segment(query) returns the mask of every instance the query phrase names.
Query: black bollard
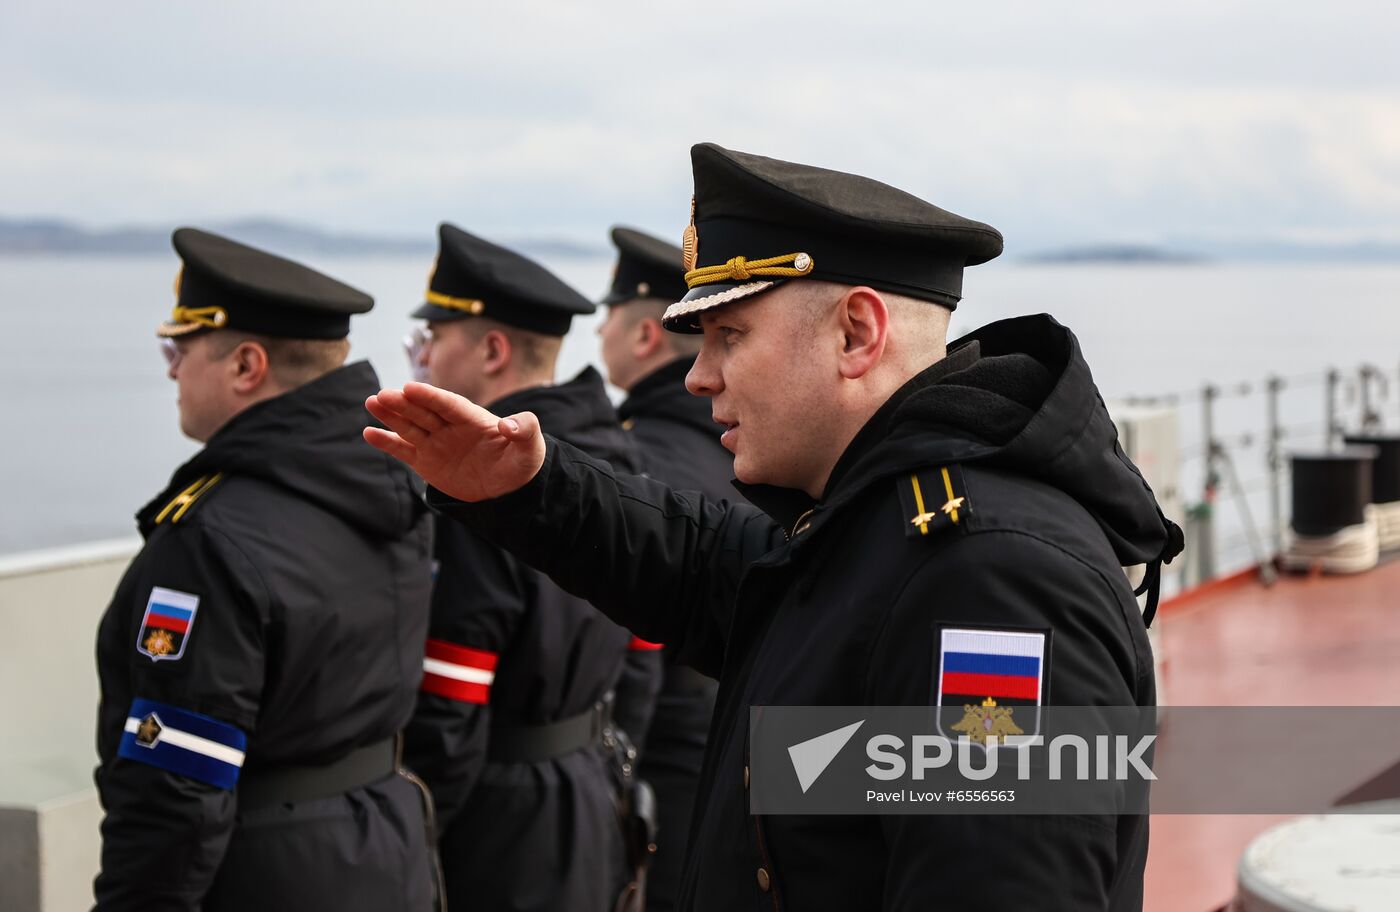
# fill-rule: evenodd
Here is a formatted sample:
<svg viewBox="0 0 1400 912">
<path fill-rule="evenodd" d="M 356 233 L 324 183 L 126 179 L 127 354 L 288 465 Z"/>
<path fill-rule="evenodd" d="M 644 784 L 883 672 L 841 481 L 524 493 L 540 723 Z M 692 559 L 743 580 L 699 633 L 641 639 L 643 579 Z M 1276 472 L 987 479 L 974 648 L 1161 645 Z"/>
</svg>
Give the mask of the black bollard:
<svg viewBox="0 0 1400 912">
<path fill-rule="evenodd" d="M 1372 502 L 1373 468 L 1377 452 L 1374 447 L 1348 447 L 1340 451 L 1296 453 L 1290 454 L 1292 485 L 1292 528 L 1297 535 L 1317 537 L 1331 535 L 1344 528 L 1362 524 L 1365 518 L 1365 508 Z"/>
</svg>

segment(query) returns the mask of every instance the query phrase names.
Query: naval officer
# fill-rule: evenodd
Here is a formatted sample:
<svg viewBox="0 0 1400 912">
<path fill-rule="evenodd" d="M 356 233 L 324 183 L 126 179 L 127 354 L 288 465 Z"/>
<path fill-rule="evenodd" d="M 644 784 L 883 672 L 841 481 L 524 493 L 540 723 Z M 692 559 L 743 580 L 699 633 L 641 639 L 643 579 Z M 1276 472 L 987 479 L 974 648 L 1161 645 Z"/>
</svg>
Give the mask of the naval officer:
<svg viewBox="0 0 1400 912">
<path fill-rule="evenodd" d="M 439 520 L 435 548 L 437 565 L 421 695 L 407 732 L 406 763 L 426 780 L 434 794 L 449 908 L 609 912 L 630 881 L 613 759 L 612 697 L 627 658 L 630 634 L 595 609 L 458 522 Z M 594 312 L 594 304 L 533 260 L 451 225 L 439 227 L 439 251 L 423 304 L 413 314 L 427 323 L 428 341 L 419 358 L 433 384 L 507 412 L 528 409 L 570 444 L 627 472 L 636 469 L 630 441 L 618 425 L 600 373 L 590 367 L 563 383 L 555 383 L 557 356 L 574 317 Z"/>
<path fill-rule="evenodd" d="M 749 812 L 748 709 L 765 705 L 936 705 L 1033 697 L 1047 704 L 1125 706 L 1153 704 L 1152 659 L 1143 616 L 1120 566 L 1148 562 L 1151 581 L 1181 542 L 1135 466 L 1124 456 L 1073 333 L 1044 314 L 993 323 L 947 345 L 948 319 L 961 298 L 964 269 L 999 255 L 1003 241 L 997 230 L 870 179 L 701 144 L 692 149 L 695 193 L 685 244 L 688 293 L 665 313 L 667 328 L 704 336 L 687 387 L 707 397 L 751 506 L 725 503 L 618 472 L 547 434 L 529 412 L 497 413 L 426 384 L 383 391 L 368 404 L 391 430 L 367 428 L 366 439 L 418 470 L 440 508 L 600 606 L 637 635 L 676 649 L 681 660 L 721 681 L 678 905 L 684 909 L 801 909 L 1052 908 L 1068 912 L 1140 908 L 1148 822 L 1141 816 L 756 816 Z M 1027 681 L 1004 694 L 997 674 L 949 676 L 943 656 L 992 657 L 1013 636 Z"/>
<path fill-rule="evenodd" d="M 367 361 L 346 365 L 350 317 L 372 308 L 370 296 L 307 267 L 204 231 L 182 227 L 172 238 L 182 263 L 173 317 L 159 328 L 177 392 L 181 430 L 204 446 L 136 517 L 145 544 L 123 577 L 99 626 L 97 655 L 101 689 L 96 780 L 103 808 L 101 870 L 94 884 L 98 910 L 427 910 L 433 891 L 422 785 L 399 773 L 399 733 L 413 711 L 428 621 L 431 523 L 415 477 L 362 443 L 363 397 L 380 383 Z"/>
</svg>

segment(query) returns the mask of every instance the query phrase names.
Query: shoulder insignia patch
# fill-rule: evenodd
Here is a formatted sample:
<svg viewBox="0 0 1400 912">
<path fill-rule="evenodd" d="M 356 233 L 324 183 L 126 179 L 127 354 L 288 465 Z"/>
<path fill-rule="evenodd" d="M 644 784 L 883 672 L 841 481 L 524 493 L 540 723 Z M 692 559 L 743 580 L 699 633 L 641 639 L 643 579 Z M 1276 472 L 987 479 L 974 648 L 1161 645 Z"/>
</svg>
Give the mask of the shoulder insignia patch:
<svg viewBox="0 0 1400 912">
<path fill-rule="evenodd" d="M 179 660 L 183 655 L 194 623 L 200 600 L 199 596 L 181 591 L 159 587 L 154 587 L 151 591 L 139 631 L 136 646 L 138 652 L 149 657 L 153 662 L 163 660 Z"/>
<path fill-rule="evenodd" d="M 939 732 L 950 738 L 967 737 L 974 743 L 984 745 L 989 737 L 997 737 L 1004 743 L 1015 743 L 1021 737 L 1030 737 L 1039 733 L 1049 654 L 1050 630 L 1006 629 L 949 626 L 938 629 L 937 673 L 935 699 Z"/>
<path fill-rule="evenodd" d="M 959 525 L 973 509 L 965 486 L 961 469 L 958 465 L 947 465 L 920 470 L 898 477 L 897 482 L 906 537 L 922 537 L 946 527 Z"/>
<path fill-rule="evenodd" d="M 181 521 L 192 506 L 222 479 L 222 472 L 209 476 L 202 476 L 167 503 L 157 515 L 154 523 L 158 525 L 168 520 L 173 524 Z"/>
</svg>

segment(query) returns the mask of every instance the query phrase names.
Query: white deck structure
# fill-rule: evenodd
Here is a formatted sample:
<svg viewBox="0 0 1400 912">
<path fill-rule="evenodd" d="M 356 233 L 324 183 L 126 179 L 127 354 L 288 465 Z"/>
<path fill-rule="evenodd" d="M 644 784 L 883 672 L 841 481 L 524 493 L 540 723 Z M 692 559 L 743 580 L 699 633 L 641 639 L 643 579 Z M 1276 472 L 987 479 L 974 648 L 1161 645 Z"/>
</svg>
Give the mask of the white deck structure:
<svg viewBox="0 0 1400 912">
<path fill-rule="evenodd" d="M 0 557 L 0 703 L 0 857 L 0 908 L 9 912 L 75 912 L 92 907 L 92 881 L 98 866 L 100 810 L 91 774 L 96 764 L 95 722 L 98 688 L 95 665 L 95 641 L 98 621 L 122 573 L 140 545 L 134 538 Z"/>
</svg>

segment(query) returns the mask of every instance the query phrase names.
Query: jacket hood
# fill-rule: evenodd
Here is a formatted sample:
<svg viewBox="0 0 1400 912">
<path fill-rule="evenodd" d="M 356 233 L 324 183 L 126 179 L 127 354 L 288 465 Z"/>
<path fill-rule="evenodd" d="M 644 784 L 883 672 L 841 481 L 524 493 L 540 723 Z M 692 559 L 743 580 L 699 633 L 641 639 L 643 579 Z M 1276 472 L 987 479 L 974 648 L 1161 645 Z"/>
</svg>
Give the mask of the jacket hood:
<svg viewBox="0 0 1400 912">
<path fill-rule="evenodd" d="M 1181 549 L 1181 531 L 1164 517 L 1148 484 L 1119 446 L 1117 434 L 1073 333 L 1047 314 L 1001 320 L 970 333 L 951 345 L 948 356 L 911 380 L 883 406 L 854 439 L 832 473 L 823 500 L 832 507 L 851 498 L 876 481 L 934 463 L 979 463 L 1039 479 L 1069 494 L 1095 518 L 1123 566 L 1172 559 Z"/>
<path fill-rule="evenodd" d="M 379 390 L 380 383 L 369 362 L 358 362 L 340 368 L 294 390 L 252 406 L 234 417 L 209 440 L 205 447 L 175 473 L 168 489 L 137 516 L 144 530 L 156 511 L 197 478 L 211 473 L 258 478 L 281 487 L 320 506 L 374 537 L 393 538 L 409 532 L 425 509 L 421 495 L 421 484 L 405 466 L 363 442 L 362 429 L 374 421 L 364 408 L 365 399 Z"/>
<path fill-rule="evenodd" d="M 631 441 L 618 423 L 615 409 L 607 395 L 604 381 L 596 368 L 587 367 L 571 380 L 560 384 L 527 388 L 502 398 L 488 406 L 493 413 L 504 416 L 523 411 L 534 412 L 544 431 L 577 447 L 590 455 L 608 462 L 620 471 L 632 473 L 640 470 Z"/>
</svg>

